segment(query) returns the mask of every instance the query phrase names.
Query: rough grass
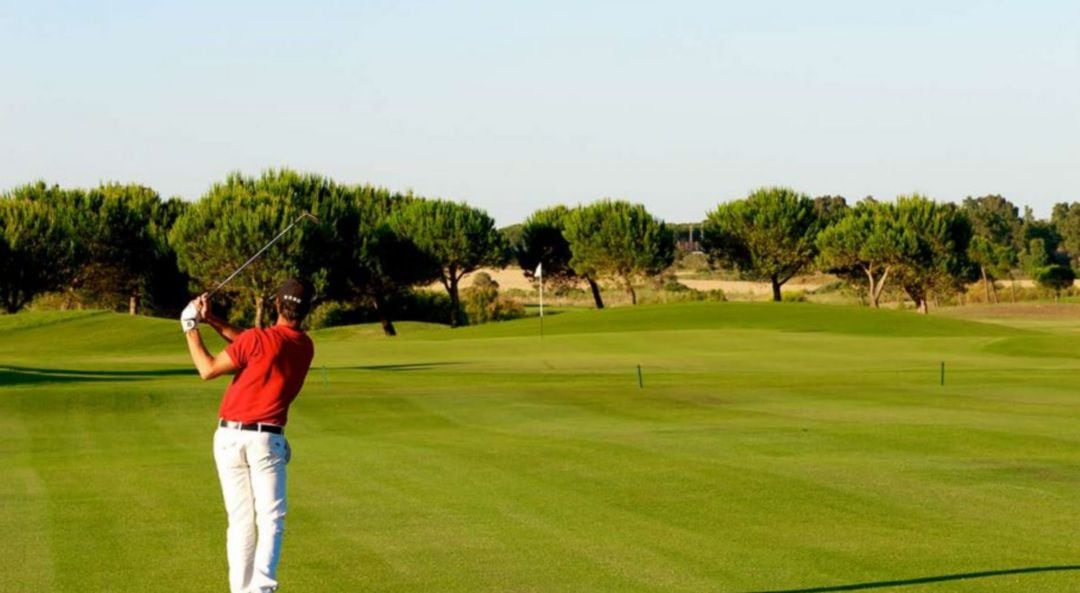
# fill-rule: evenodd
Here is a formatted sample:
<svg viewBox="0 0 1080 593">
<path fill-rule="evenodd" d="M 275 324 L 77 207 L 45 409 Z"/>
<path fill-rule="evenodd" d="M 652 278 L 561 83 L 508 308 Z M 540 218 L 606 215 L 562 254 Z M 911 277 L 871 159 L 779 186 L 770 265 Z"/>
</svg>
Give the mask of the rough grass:
<svg viewBox="0 0 1080 593">
<path fill-rule="evenodd" d="M 602 311 L 564 311 L 546 318 L 542 340 L 536 318 L 457 330 L 401 323 L 399 338 L 384 339 L 371 326 L 316 331 L 317 360 L 291 418 L 290 513 L 281 576 L 286 591 L 493 592 L 749 592 L 848 587 L 902 581 L 904 591 L 1068 591 L 1080 588 L 1075 534 L 1080 530 L 1080 400 L 1076 388 L 1075 338 L 1042 322 L 1024 327 L 847 307 L 760 303 L 697 303 Z M 0 530 L 0 590 L 7 592 L 78 591 L 204 591 L 225 589 L 224 519 L 209 446 L 223 382 L 201 383 L 190 369 L 176 323 L 118 315 L 48 313 L 0 318 Z M 946 362 L 946 385 L 940 386 L 940 362 Z"/>
</svg>

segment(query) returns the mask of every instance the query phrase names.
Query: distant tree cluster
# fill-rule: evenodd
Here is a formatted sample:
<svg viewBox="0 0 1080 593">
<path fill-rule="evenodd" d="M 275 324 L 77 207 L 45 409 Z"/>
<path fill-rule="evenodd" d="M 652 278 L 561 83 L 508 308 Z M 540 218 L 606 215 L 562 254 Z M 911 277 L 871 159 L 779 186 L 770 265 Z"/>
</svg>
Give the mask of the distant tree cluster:
<svg viewBox="0 0 1080 593">
<path fill-rule="evenodd" d="M 559 284 L 574 283 L 580 279 L 589 285 L 596 307 L 601 310 L 604 305 L 598 282 L 603 279 L 612 279 L 625 289 L 633 304 L 637 303 L 635 284 L 640 279 L 658 275 L 674 263 L 675 240 L 673 231 L 663 222 L 653 216 L 641 205 L 623 201 L 603 200 L 591 204 L 570 208 L 559 206 L 540 210 L 532 214 L 521 227 L 518 240 L 514 247 L 518 262 L 527 275 L 532 276 L 538 264 L 543 264 L 544 280 Z"/>
<path fill-rule="evenodd" d="M 703 245 L 713 259 L 738 269 L 746 278 L 771 282 L 774 300 L 781 300 L 781 286 L 796 275 L 818 270 L 835 275 L 862 290 L 871 306 L 877 307 L 887 286 L 899 287 L 924 314 L 932 296 L 944 297 L 962 290 L 971 282 L 982 279 L 988 303 L 997 301 L 994 281 L 1020 272 L 1057 293 L 1072 284 L 1075 277 L 1071 263 L 1080 252 L 1080 204 L 1057 204 L 1051 222 L 1036 220 L 1028 209 L 1022 218 L 1017 208 L 999 195 L 968 198 L 960 205 L 939 203 L 919 194 L 900 196 L 893 202 L 880 202 L 869 197 L 850 208 L 842 197 L 826 196 L 812 199 L 787 188 L 763 188 L 742 199 L 726 203 L 709 213 L 703 229 Z"/>
<path fill-rule="evenodd" d="M 814 272 L 831 273 L 857 288 L 877 308 L 887 288 L 903 292 L 921 312 L 928 312 L 930 300 L 955 294 L 979 279 L 984 282 L 988 302 L 997 302 L 995 280 L 1023 275 L 1058 293 L 1075 280 L 1071 263 L 1080 253 L 1080 204 L 1057 204 L 1050 222 L 1035 219 L 1029 209 L 1022 217 L 1017 208 L 999 195 L 965 199 L 962 205 L 936 202 L 919 194 L 900 196 L 890 203 L 868 198 L 850 207 L 842 196 L 811 197 L 784 187 L 765 187 L 708 212 L 697 237 L 689 236 L 694 225 L 679 226 L 678 232 L 648 214 L 643 207 L 607 200 L 572 209 L 560 205 L 536 211 L 514 231 L 517 260 L 527 276 L 543 261 L 546 280 L 562 283 L 586 282 L 591 288 L 597 308 L 604 307 L 597 281 L 609 278 L 625 288 L 635 303 L 634 283 L 642 278 L 657 275 L 671 264 L 676 236 L 682 245 L 700 245 L 714 264 L 734 270 L 743 278 L 770 283 L 773 301 L 782 301 L 782 286 L 796 276 Z"/>
<path fill-rule="evenodd" d="M 815 271 L 831 273 L 858 288 L 872 306 L 878 306 L 886 290 L 901 291 L 925 313 L 932 298 L 947 296 L 981 280 L 988 302 L 997 302 L 996 280 L 1023 275 L 1058 293 L 1074 283 L 1074 263 L 1080 259 L 1080 203 L 1055 205 L 1050 221 L 1036 219 L 998 195 L 964 199 L 962 204 L 939 203 L 920 195 L 901 196 L 890 203 L 867 198 L 850 207 L 839 195 L 813 198 L 788 188 L 768 187 L 714 208 L 701 224 L 667 225 L 638 204 L 608 199 L 574 207 L 560 205 L 537 210 L 522 223 L 499 231 L 488 213 L 465 204 L 395 192 L 375 186 L 340 184 L 324 176 L 270 169 L 256 178 L 234 173 L 216 184 L 197 202 L 169 199 L 142 185 L 105 184 L 93 189 L 66 189 L 37 182 L 0 194 L 0 307 L 13 314 L 44 295 L 65 307 L 84 305 L 171 316 L 194 294 L 213 287 L 303 211 L 314 213 L 323 222 L 298 226 L 222 291 L 231 314 L 263 326 L 274 290 L 290 274 L 311 277 L 322 299 L 361 307 L 392 336 L 396 331 L 393 321 L 420 301 L 416 288 L 438 282 L 446 291 L 445 321 L 453 325 L 517 315 L 519 311 L 497 297 L 497 284 L 489 279 L 462 297 L 461 279 L 480 268 L 504 267 L 514 260 L 529 278 L 542 263 L 544 281 L 557 287 L 587 285 L 597 308 L 604 308 L 601 282 L 617 284 L 635 305 L 642 280 L 659 277 L 675 260 L 676 248 L 705 250 L 711 262 L 772 286 L 772 299 L 782 300 L 782 287 L 793 277 Z"/>
<path fill-rule="evenodd" d="M 68 190 L 37 183 L 16 188 L 0 197 L 0 300 L 8 313 L 17 312 L 41 294 L 63 290 L 71 300 L 78 291 L 102 298 L 123 301 L 132 315 L 145 305 L 157 310 L 173 309 L 187 282 L 178 270 L 175 254 L 168 244 L 167 232 L 188 205 L 178 199 L 162 201 L 156 192 L 143 186 L 108 184 L 89 190 L 76 189 Z"/>
<path fill-rule="evenodd" d="M 371 308 L 387 334 L 394 335 L 393 307 L 416 286 L 441 281 L 448 291 L 453 313 L 447 321 L 454 326 L 464 321 L 457 286 L 463 275 L 482 267 L 504 265 L 510 249 L 487 213 L 464 204 L 395 193 L 373 186 L 341 185 L 323 176 L 271 169 L 257 178 L 234 173 L 215 185 L 197 202 L 188 203 L 176 198 L 163 201 L 155 191 L 139 186 L 104 185 L 91 190 L 69 189 L 38 183 L 16 188 L 0 198 L 0 303 L 7 312 L 15 313 L 45 293 L 64 294 L 77 301 L 115 308 L 122 299 L 130 313 L 175 314 L 191 295 L 213 287 L 304 211 L 313 213 L 323 222 L 298 226 L 223 289 L 226 305 L 235 313 L 247 313 L 255 324 L 264 326 L 273 293 L 287 276 L 303 275 L 313 279 L 321 298 L 353 302 Z"/>
</svg>

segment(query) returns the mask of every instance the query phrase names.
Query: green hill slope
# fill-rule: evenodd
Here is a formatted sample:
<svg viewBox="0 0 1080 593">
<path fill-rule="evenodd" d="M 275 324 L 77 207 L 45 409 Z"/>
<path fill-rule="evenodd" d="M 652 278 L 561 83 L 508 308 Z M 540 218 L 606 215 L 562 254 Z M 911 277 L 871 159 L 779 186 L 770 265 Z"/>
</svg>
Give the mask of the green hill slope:
<svg viewBox="0 0 1080 593">
<path fill-rule="evenodd" d="M 288 591 L 502 592 L 506 591 L 676 593 L 862 589 L 886 581 L 904 581 L 912 591 L 1057 593 L 1074 589 L 1080 509 L 1080 397 L 1075 386 L 1080 359 L 1059 355 L 1073 337 L 902 312 L 798 304 L 702 303 L 592 311 L 569 311 L 547 317 L 542 340 L 536 318 L 461 329 L 403 323 L 398 338 L 383 338 L 372 325 L 315 331 L 316 361 L 290 417 L 290 510 L 280 579 Z M 48 313 L 0 317 L 0 530 L 0 576 L 4 593 L 107 591 L 111 593 L 223 589 L 224 521 L 209 443 L 225 381 L 202 382 L 194 375 L 177 322 L 104 313 Z"/>
<path fill-rule="evenodd" d="M 820 332 L 850 335 L 870 335 L 900 337 L 923 337 L 994 336 L 1013 335 L 1018 331 L 991 324 L 889 310 L 878 310 L 862 307 L 833 306 L 804 303 L 769 303 L 747 302 L 717 303 L 702 302 L 664 305 L 647 305 L 601 310 L 563 310 L 544 318 L 544 330 L 547 335 L 582 333 L 631 332 L 680 330 L 751 329 L 791 332 Z M 539 333 L 539 321 L 536 317 L 514 321 L 462 328 L 454 333 L 480 337 L 527 335 Z M 451 339 L 447 334 L 427 333 L 425 339 Z"/>
</svg>

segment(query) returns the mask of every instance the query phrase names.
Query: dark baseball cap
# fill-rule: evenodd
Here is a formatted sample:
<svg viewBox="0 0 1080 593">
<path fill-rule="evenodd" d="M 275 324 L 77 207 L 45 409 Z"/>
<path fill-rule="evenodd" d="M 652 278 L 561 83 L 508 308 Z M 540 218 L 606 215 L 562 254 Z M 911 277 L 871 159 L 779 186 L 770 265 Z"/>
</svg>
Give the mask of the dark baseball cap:
<svg viewBox="0 0 1080 593">
<path fill-rule="evenodd" d="M 293 277 L 286 280 L 279 289 L 277 293 L 277 298 L 284 302 L 290 302 L 302 308 L 309 308 L 314 298 L 314 290 L 309 281 Z"/>
</svg>

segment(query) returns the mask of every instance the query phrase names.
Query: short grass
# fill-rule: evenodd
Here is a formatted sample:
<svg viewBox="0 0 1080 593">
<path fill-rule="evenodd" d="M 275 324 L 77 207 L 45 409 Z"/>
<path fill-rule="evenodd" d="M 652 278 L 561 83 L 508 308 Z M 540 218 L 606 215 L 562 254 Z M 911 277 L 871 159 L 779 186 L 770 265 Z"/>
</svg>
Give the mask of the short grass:
<svg viewBox="0 0 1080 593">
<path fill-rule="evenodd" d="M 1047 323 L 987 322 L 813 304 L 697 303 L 598 311 L 565 311 L 546 317 L 542 340 L 536 319 L 455 330 L 401 323 L 399 338 L 382 338 L 371 326 L 316 331 L 317 359 L 291 417 L 290 509 L 281 573 L 284 592 L 719 592 L 897 590 L 912 592 L 1080 591 L 1080 403 L 1080 334 Z M 45 313 L 0 317 L 0 591 L 7 593 L 225 591 L 224 518 L 209 441 L 224 380 L 202 383 L 193 375 L 176 322 L 102 313 Z"/>
</svg>

